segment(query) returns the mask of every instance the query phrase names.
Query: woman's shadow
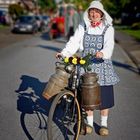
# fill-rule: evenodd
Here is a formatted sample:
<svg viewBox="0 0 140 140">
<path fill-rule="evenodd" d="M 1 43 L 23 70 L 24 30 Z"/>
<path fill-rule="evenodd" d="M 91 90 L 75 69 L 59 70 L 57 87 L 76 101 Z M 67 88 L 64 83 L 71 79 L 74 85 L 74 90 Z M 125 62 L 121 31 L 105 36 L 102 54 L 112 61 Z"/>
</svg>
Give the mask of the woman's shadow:
<svg viewBox="0 0 140 140">
<path fill-rule="evenodd" d="M 50 106 L 51 106 L 51 100 L 49 100 L 49 101 L 42 96 L 42 94 L 47 84 L 47 83 L 39 81 L 37 78 L 26 75 L 22 75 L 20 79 L 21 79 L 21 83 L 19 87 L 15 92 L 18 94 L 17 105 L 17 109 L 20 113 L 21 111 L 20 119 L 21 125 L 25 133 L 29 140 L 39 139 L 41 137 L 41 133 L 44 132 L 46 132 L 47 128 L 47 118 Z M 40 137 L 39 135 L 40 133 Z"/>
</svg>

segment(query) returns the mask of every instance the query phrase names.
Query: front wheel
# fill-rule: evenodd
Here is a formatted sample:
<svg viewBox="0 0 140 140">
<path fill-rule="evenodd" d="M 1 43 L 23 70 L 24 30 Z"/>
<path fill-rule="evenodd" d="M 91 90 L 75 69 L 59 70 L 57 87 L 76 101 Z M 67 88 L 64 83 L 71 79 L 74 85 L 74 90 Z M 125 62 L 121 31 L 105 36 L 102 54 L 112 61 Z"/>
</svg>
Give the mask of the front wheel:
<svg viewBox="0 0 140 140">
<path fill-rule="evenodd" d="M 63 91 L 57 95 L 54 100 L 52 104 L 50 109 L 47 123 L 48 127 L 47 128 L 47 132 L 48 140 L 77 140 L 79 135 L 81 122 L 81 117 L 79 104 L 77 98 L 75 98 L 73 93 L 69 91 Z"/>
</svg>

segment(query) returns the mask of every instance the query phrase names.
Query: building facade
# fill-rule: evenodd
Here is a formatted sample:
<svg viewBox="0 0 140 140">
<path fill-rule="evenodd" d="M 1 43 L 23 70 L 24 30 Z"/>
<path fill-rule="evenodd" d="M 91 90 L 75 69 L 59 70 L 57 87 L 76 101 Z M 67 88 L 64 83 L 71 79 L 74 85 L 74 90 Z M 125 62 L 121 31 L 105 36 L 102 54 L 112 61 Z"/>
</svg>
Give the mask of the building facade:
<svg viewBox="0 0 140 140">
<path fill-rule="evenodd" d="M 34 2 L 36 2 L 36 0 L 0 0 L 0 9 L 7 9 L 8 8 L 10 4 L 14 4 L 20 2 L 27 7 L 28 5 L 30 9 L 31 6 L 31 9 L 34 5 Z"/>
<path fill-rule="evenodd" d="M 19 0 L 0 0 L 0 8 L 7 9 L 10 4 L 13 4 L 19 2 Z"/>
</svg>

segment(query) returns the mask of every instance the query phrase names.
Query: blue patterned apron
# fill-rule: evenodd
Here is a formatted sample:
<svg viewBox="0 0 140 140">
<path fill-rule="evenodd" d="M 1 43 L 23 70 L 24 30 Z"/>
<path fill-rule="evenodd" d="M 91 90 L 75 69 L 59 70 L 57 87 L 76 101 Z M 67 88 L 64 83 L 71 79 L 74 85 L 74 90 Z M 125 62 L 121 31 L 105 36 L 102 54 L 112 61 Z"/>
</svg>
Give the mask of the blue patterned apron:
<svg viewBox="0 0 140 140">
<path fill-rule="evenodd" d="M 98 84 L 99 82 L 100 86 L 109 85 L 114 85 L 118 83 L 119 82 L 119 78 L 115 72 L 114 71 L 113 65 L 111 60 L 109 59 L 104 59 L 106 60 L 100 59 L 95 59 L 97 58 L 93 59 L 93 64 L 90 65 L 91 71 L 89 72 L 93 72 L 97 73 L 99 79 L 98 80 Z M 88 53 L 93 54 L 94 54 L 98 51 L 99 51 L 103 48 L 104 40 L 104 35 L 106 31 L 109 26 L 106 26 L 102 34 L 100 35 L 88 34 L 86 30 L 85 32 L 83 42 L 84 50 L 82 55 L 84 56 L 88 54 Z M 80 74 L 83 74 L 85 72 L 83 68 L 82 69 L 81 67 Z"/>
</svg>

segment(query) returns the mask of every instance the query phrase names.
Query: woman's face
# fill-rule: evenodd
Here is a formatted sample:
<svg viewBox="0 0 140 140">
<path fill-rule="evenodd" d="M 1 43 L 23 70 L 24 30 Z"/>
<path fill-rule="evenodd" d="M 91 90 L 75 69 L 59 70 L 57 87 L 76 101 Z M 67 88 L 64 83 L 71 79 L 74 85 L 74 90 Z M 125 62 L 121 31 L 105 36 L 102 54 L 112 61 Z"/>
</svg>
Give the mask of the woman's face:
<svg viewBox="0 0 140 140">
<path fill-rule="evenodd" d="M 100 10 L 95 8 L 91 8 L 91 10 L 90 8 L 88 12 L 89 18 L 91 21 L 92 22 L 99 22 L 101 19 L 103 15 L 102 11 L 100 11 Z"/>
</svg>

